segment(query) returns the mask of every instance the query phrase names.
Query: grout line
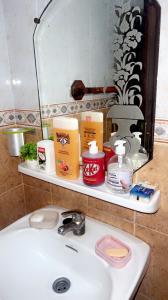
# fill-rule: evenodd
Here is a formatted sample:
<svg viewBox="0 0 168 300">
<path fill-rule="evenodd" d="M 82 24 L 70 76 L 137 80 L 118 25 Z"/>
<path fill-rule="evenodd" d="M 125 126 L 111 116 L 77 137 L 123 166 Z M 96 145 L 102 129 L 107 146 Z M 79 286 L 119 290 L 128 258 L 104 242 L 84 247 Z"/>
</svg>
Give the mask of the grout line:
<svg viewBox="0 0 168 300">
<path fill-rule="evenodd" d="M 159 231 L 155 229 L 153 229 L 144 225 L 137 223 L 134 224 L 137 225 L 141 227 L 149 230 L 160 234 L 164 236 L 168 237 L 168 233 L 166 233 Z M 136 235 L 136 232 L 135 233 Z"/>
<path fill-rule="evenodd" d="M 24 184 L 22 183 L 20 184 L 15 186 L 9 189 L 1 194 L 0 193 L 0 197 L 6 195 L 7 193 L 12 191 L 19 187 L 20 187 Z"/>
</svg>

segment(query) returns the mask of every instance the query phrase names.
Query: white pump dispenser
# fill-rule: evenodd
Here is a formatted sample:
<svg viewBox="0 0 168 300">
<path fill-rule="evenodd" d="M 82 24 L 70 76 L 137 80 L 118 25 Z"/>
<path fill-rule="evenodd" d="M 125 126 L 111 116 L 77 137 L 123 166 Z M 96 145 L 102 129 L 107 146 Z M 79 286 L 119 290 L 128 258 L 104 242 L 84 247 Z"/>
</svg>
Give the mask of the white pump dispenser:
<svg viewBox="0 0 168 300">
<path fill-rule="evenodd" d="M 89 147 L 89 153 L 94 155 L 95 154 L 99 153 L 98 152 L 98 146 L 96 145 L 96 141 L 92 141 L 88 143 Z"/>
<path fill-rule="evenodd" d="M 116 146 L 116 155 L 112 157 L 109 161 L 107 168 L 107 183 L 110 188 L 115 192 L 121 193 L 125 193 L 129 191 L 132 185 L 132 181 L 133 171 L 132 166 L 130 160 L 125 157 L 125 148 L 124 144 L 127 142 L 123 140 L 117 140 L 114 145 Z"/>
</svg>

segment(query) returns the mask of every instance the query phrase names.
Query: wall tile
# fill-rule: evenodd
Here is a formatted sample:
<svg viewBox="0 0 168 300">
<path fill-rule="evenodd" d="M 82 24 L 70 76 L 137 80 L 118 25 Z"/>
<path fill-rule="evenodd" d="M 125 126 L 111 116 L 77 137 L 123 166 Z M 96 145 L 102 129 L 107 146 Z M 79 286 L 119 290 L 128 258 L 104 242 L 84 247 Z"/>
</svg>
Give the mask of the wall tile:
<svg viewBox="0 0 168 300">
<path fill-rule="evenodd" d="M 23 175 L 23 183 L 26 185 L 31 186 L 35 188 L 37 188 L 44 191 L 50 192 L 51 188 L 51 187 L 50 183 L 46 182 L 42 180 L 37 179 L 33 177 L 25 175 Z"/>
<path fill-rule="evenodd" d="M 140 292 L 151 299 L 152 300 L 166 300 L 168 296 L 168 286 L 166 282 L 167 282 L 168 274 L 168 262 L 167 258 L 168 240 L 168 236 L 141 226 L 136 225 L 136 236 L 148 243 L 151 247 L 151 259 L 149 269 L 141 285 L 139 292 Z"/>
<path fill-rule="evenodd" d="M 29 186 L 25 185 L 24 184 L 25 193 L 26 209 L 26 213 L 28 213 L 32 211 L 36 210 L 47 205 L 51 204 L 51 193 L 47 191 L 43 190 L 39 188 Z"/>
<path fill-rule="evenodd" d="M 167 217 L 168 209 L 167 192 L 167 188 L 168 178 L 167 180 L 168 172 L 168 162 L 166 158 L 168 157 L 168 144 L 156 143 L 155 146 L 154 155 L 154 159 L 139 171 L 138 170 L 137 177 L 138 181 L 150 181 L 151 184 L 158 185 L 161 192 L 161 207 L 158 212 L 154 214 L 150 214 L 136 213 L 136 220 L 135 220 L 137 224 L 140 224 L 163 233 L 167 233 L 168 235 L 168 225 L 167 227 L 168 221 Z"/>
<path fill-rule="evenodd" d="M 78 209 L 82 211 L 83 212 L 87 213 L 88 197 L 87 195 L 81 194 L 77 192 L 74 192 L 70 190 L 54 185 L 52 185 L 52 203 L 70 209 Z"/>
<path fill-rule="evenodd" d="M 0 228 L 3 228 L 12 223 L 18 219 L 25 215 L 25 209 L 24 192 L 23 185 L 19 185 L 21 186 L 15 187 L 16 188 L 10 190 L 4 194 L 0 196 Z"/>
<path fill-rule="evenodd" d="M 121 218 L 119 218 L 108 213 L 104 212 L 103 212 L 100 210 L 88 207 L 88 210 L 87 215 L 93 218 L 103 222 L 109 224 L 126 231 L 132 234 L 133 234 L 134 230 L 134 225 L 133 223 Z"/>
<path fill-rule="evenodd" d="M 102 214 L 104 213 L 125 219 L 133 222 L 134 215 L 134 211 L 126 208 L 120 207 L 122 206 L 115 205 L 111 203 L 97 199 L 98 198 L 88 197 L 88 205 L 89 209 L 93 209 L 100 210 Z"/>
<path fill-rule="evenodd" d="M 0 195 L 5 192 L 12 188 L 21 184 L 22 182 L 22 178 L 20 173 L 18 173 L 18 164 L 20 161 L 21 160 L 17 157 L 11 157 L 8 153 L 7 144 L 7 140 L 6 136 L 2 134 L 2 130 L 0 133 L 0 178 Z"/>
</svg>

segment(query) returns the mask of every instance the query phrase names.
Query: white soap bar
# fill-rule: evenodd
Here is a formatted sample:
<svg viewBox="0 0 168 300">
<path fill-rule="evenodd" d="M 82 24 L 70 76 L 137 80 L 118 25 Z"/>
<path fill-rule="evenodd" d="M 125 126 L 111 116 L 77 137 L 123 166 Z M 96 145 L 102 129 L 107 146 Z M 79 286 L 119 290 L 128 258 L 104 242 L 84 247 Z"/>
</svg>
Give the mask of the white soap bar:
<svg viewBox="0 0 168 300">
<path fill-rule="evenodd" d="M 32 215 L 31 220 L 33 222 L 42 222 L 44 219 L 44 215 L 40 214 L 37 213 L 37 214 Z"/>
</svg>

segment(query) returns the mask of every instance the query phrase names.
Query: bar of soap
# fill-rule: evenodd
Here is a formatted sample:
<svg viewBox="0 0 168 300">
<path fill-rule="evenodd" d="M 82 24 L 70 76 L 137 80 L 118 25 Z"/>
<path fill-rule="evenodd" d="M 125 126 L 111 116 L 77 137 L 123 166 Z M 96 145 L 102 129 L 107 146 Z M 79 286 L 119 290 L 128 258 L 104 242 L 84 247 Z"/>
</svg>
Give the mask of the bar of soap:
<svg viewBox="0 0 168 300">
<path fill-rule="evenodd" d="M 105 251 L 106 255 L 114 257 L 124 257 L 128 255 L 128 249 L 126 248 L 107 248 Z"/>
</svg>

